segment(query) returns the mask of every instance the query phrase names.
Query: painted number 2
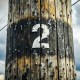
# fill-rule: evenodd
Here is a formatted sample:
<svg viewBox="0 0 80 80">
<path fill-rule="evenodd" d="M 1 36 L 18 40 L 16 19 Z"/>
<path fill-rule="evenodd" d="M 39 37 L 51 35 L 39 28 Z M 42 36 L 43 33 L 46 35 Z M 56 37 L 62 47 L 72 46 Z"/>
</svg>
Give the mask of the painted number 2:
<svg viewBox="0 0 80 80">
<path fill-rule="evenodd" d="M 41 27 L 43 30 L 42 36 L 41 39 L 42 40 L 46 38 L 48 38 L 49 34 L 49 30 L 47 25 L 43 24 L 42 23 Z M 33 41 L 32 48 L 40 48 L 40 36 L 39 36 Z M 40 24 L 37 24 L 33 26 L 32 31 L 33 32 L 37 32 L 40 27 Z M 44 43 L 46 42 L 42 43 L 41 42 L 41 47 L 48 48 L 49 48 L 49 43 Z"/>
</svg>

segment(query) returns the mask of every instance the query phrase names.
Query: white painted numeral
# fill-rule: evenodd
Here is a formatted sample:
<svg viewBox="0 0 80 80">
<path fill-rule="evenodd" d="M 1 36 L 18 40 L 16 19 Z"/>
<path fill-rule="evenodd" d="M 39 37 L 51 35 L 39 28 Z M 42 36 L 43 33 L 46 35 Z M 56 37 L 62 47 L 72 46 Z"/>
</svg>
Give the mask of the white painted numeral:
<svg viewBox="0 0 80 80">
<path fill-rule="evenodd" d="M 44 38 L 48 38 L 49 34 L 49 31 L 48 26 L 47 26 L 44 24 L 42 24 L 41 27 L 43 30 L 42 36 L 41 39 L 42 41 Z M 39 36 L 33 41 L 32 48 L 40 48 L 40 36 Z M 33 32 L 38 32 L 36 31 L 40 28 L 40 24 L 37 24 L 33 26 L 32 31 Z M 41 43 L 41 47 L 48 48 L 49 48 L 49 43 Z"/>
</svg>

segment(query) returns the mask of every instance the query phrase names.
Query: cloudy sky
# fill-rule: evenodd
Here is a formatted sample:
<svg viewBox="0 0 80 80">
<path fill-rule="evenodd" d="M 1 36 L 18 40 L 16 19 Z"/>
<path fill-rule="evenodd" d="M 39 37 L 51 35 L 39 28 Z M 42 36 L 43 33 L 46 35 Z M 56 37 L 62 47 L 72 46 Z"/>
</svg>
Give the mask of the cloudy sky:
<svg viewBox="0 0 80 80">
<path fill-rule="evenodd" d="M 78 3 L 74 6 L 72 8 L 72 14 L 73 12 L 72 17 L 73 23 L 72 24 L 73 30 L 74 44 L 74 50 L 76 63 L 77 73 L 78 79 L 80 80 L 80 2 Z M 0 32 L 0 74 L 4 74 L 5 68 L 4 66 L 5 62 L 6 48 L 6 32 L 7 34 L 6 28 Z M 7 24 L 7 20 L 8 10 L 8 0 L 0 0 L 0 29 L 5 25 Z M 72 0 L 72 3 L 76 2 L 78 0 Z"/>
<path fill-rule="evenodd" d="M 73 12 L 72 19 L 73 20 L 72 25 L 73 29 L 74 43 L 74 51 L 76 63 L 76 67 L 79 72 L 80 70 L 80 2 L 78 3 L 72 7 Z M 78 0 L 73 0 L 73 2 L 77 1 Z"/>
</svg>

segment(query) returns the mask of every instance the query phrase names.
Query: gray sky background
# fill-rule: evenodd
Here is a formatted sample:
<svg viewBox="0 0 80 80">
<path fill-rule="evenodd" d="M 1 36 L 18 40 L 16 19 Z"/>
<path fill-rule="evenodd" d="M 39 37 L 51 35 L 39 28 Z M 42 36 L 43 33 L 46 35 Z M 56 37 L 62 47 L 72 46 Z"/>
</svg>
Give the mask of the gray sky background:
<svg viewBox="0 0 80 80">
<path fill-rule="evenodd" d="M 78 3 L 74 6 L 72 8 L 72 14 L 73 12 L 72 17 L 72 22 L 73 20 L 72 24 L 73 30 L 74 44 L 74 51 L 76 64 L 77 72 L 78 79 L 80 80 L 80 2 Z M 7 34 L 6 27 L 4 30 L 0 32 L 0 74 L 4 73 L 5 69 L 5 65 L 4 67 L 5 62 L 6 48 L 6 32 Z M 8 0 L 0 0 L 0 29 L 5 25 L 7 24 L 7 20 L 8 10 Z M 72 0 L 72 4 L 73 3 L 78 0 Z"/>
</svg>

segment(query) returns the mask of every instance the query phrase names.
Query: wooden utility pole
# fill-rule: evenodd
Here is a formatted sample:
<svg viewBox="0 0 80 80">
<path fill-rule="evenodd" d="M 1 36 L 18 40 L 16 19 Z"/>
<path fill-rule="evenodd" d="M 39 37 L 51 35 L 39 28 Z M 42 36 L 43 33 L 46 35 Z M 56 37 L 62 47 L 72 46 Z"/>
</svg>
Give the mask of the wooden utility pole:
<svg viewBox="0 0 80 80">
<path fill-rule="evenodd" d="M 74 54 L 73 49 L 73 44 L 72 25 L 71 27 L 72 22 L 71 18 L 72 14 L 71 5 L 71 0 L 9 0 L 9 9 L 8 24 L 9 24 L 7 28 L 7 50 L 6 61 L 5 80 L 74 80 L 76 79 L 75 74 Z"/>
</svg>

